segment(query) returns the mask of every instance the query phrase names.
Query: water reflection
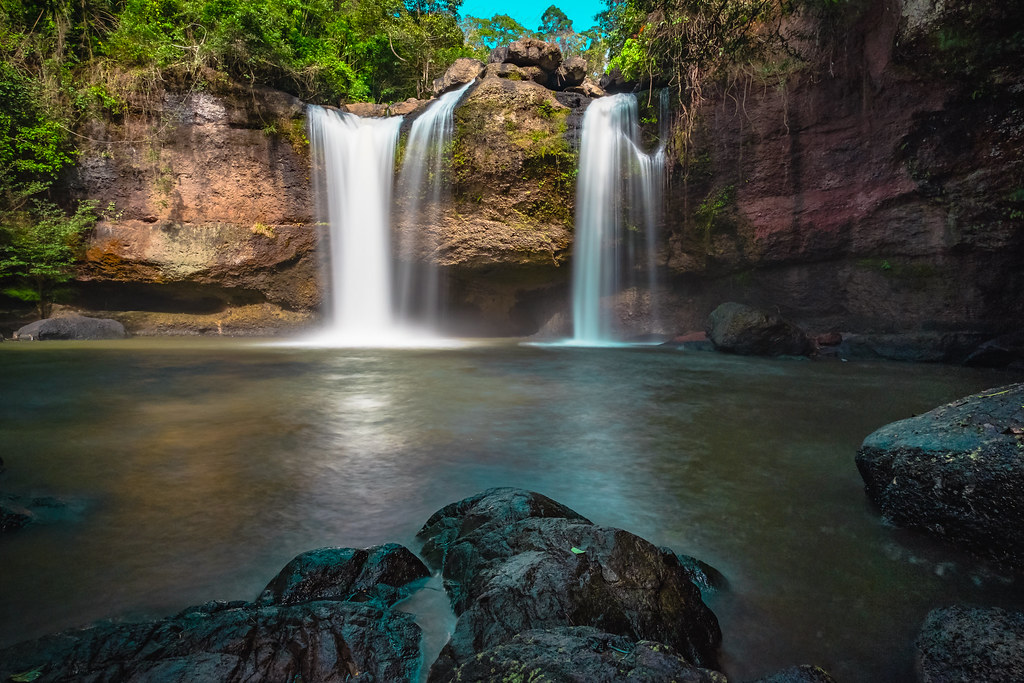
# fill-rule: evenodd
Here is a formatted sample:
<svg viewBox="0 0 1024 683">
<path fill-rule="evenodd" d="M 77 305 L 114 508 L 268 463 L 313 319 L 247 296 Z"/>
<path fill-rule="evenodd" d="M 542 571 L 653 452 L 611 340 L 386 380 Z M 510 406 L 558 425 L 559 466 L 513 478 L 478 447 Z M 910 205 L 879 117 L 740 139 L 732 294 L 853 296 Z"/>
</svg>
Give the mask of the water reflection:
<svg viewBox="0 0 1024 683">
<path fill-rule="evenodd" d="M 940 367 L 763 361 L 646 349 L 585 349 L 482 344 L 459 349 L 378 350 L 289 348 L 231 342 L 175 343 L 135 340 L 121 345 L 6 345 L 0 351 L 0 394 L 20 398 L 0 403 L 0 439 L 9 470 L 0 482 L 5 491 L 65 493 L 88 502 L 83 520 L 0 538 L 0 644 L 109 616 L 160 616 L 209 599 L 251 599 L 294 554 L 325 545 L 363 546 L 395 540 L 416 547 L 415 532 L 436 508 L 491 486 L 520 486 L 541 491 L 602 524 L 622 527 L 716 565 L 729 579 L 732 589 L 710 600 L 722 622 L 729 674 L 741 680 L 802 661 L 826 665 L 843 681 L 899 680 L 910 675 L 909 643 L 929 607 L 961 599 L 984 604 L 1021 605 L 1021 591 L 989 577 L 971 562 L 912 534 L 885 527 L 866 503 L 852 457 L 864 436 L 878 426 L 964 394 L 1017 379 L 989 372 Z M 425 621 L 446 629 L 445 615 L 426 615 Z"/>
</svg>

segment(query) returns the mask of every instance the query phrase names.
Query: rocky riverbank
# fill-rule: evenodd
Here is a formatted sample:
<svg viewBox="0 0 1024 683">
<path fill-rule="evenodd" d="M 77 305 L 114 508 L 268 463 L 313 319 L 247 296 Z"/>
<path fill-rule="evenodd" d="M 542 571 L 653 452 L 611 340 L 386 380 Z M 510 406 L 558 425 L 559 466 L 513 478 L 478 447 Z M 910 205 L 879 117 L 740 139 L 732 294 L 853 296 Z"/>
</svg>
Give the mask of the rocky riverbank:
<svg viewBox="0 0 1024 683">
<path fill-rule="evenodd" d="M 424 561 L 398 543 L 368 548 L 320 548 L 294 557 L 252 601 L 213 601 L 187 608 L 172 617 L 143 622 L 108 621 L 0 649 L 0 680 L 277 681 L 412 681 L 416 680 L 478 682 L 501 680 L 622 681 L 728 683 L 718 655 L 722 637 L 717 618 L 703 601 L 709 591 L 728 590 L 724 577 L 700 561 L 654 545 L 626 531 L 594 524 L 574 511 L 542 495 L 518 489 L 491 489 L 443 507 L 428 519 L 419 533 Z M 917 680 L 923 683 L 954 680 L 991 681 L 1015 680 L 1020 672 L 1024 615 L 1003 610 L 954 608 L 935 610 L 926 621 L 917 640 Z M 420 643 L 423 635 L 414 615 L 403 610 L 403 600 L 423 588 L 432 570 L 439 571 L 458 622 L 448 643 L 434 662 L 424 662 Z M 755 683 L 828 683 L 833 680 L 821 667 L 801 664 L 761 678 Z"/>
</svg>

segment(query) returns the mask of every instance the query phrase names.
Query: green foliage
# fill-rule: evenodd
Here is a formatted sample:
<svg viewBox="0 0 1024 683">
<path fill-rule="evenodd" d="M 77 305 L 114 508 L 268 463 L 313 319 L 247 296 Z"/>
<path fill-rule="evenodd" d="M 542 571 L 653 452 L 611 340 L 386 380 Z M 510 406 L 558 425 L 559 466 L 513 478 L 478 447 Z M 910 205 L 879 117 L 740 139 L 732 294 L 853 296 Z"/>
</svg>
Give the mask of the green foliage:
<svg viewBox="0 0 1024 683">
<path fill-rule="evenodd" d="M 472 16 L 467 16 L 460 24 L 465 36 L 465 44 L 478 59 L 486 60 L 489 54 L 494 48 L 506 45 L 520 38 L 529 34 L 528 30 L 509 15 L 501 14 L 495 14 L 489 19 Z"/>
<path fill-rule="evenodd" d="M 698 226 L 703 230 L 705 237 L 709 238 L 714 227 L 733 202 L 735 187 L 727 186 L 719 190 L 710 192 L 704 200 L 695 211 Z"/>
<path fill-rule="evenodd" d="M 37 200 L 31 209 L 16 215 L 8 214 L 7 219 L 0 227 L 0 282 L 4 283 L 4 293 L 15 298 L 36 303 L 40 317 L 46 317 L 58 285 L 71 279 L 80 254 L 83 237 L 95 225 L 97 201 L 81 201 L 70 216 L 52 203 Z"/>
<path fill-rule="evenodd" d="M 606 30 L 613 55 L 608 67 L 618 67 L 627 79 L 652 79 L 659 75 L 668 76 L 674 85 L 681 90 L 699 86 L 702 80 L 713 75 L 724 66 L 759 54 L 776 36 L 764 30 L 766 21 L 778 15 L 782 8 L 781 2 L 772 0 L 608 0 L 608 9 L 598 17 Z"/>
<path fill-rule="evenodd" d="M 397 0 L 356 0 L 339 4 L 330 0 L 126 0 L 117 28 L 108 36 L 106 54 L 122 63 L 138 65 L 153 63 L 162 68 L 210 66 L 243 81 L 264 83 L 291 91 L 305 99 L 325 102 L 372 99 L 393 100 L 424 93 L 435 76 L 464 51 L 456 14 L 460 2 L 416 2 L 407 4 Z"/>
</svg>

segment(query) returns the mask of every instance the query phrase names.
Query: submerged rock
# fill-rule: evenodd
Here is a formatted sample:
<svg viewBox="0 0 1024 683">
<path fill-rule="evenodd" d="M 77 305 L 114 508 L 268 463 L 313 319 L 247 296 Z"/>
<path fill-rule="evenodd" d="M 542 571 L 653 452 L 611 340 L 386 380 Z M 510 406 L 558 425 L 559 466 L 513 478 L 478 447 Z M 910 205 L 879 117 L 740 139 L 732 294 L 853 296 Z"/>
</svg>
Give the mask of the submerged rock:
<svg viewBox="0 0 1024 683">
<path fill-rule="evenodd" d="M 447 506 L 433 515 L 421 531 L 427 561 L 441 568 L 458 620 L 454 634 L 431 669 L 431 681 L 449 680 L 455 670 L 481 653 L 501 646 L 527 631 L 585 625 L 633 641 L 655 641 L 668 646 L 695 667 L 716 668 L 721 635 L 716 616 L 701 601 L 700 592 L 678 561 L 643 539 L 622 530 L 595 525 L 576 512 L 540 494 L 516 489 L 493 489 Z"/>
<path fill-rule="evenodd" d="M 624 680 L 653 683 L 676 680 L 680 683 L 727 683 L 726 677 L 718 672 L 696 667 L 667 645 L 650 641 L 637 641 L 603 632 L 595 628 L 579 626 L 527 631 L 517 635 L 507 642 L 485 651 L 455 668 L 453 679 L 465 683 L 476 682 L 532 680 L 529 674 L 542 675 L 544 681 L 585 681 L 589 683 L 611 683 Z"/>
<path fill-rule="evenodd" d="M 718 350 L 741 355 L 775 356 L 782 355 L 808 355 L 814 347 L 807 334 L 797 326 L 778 315 L 737 303 L 731 302 L 719 305 L 709 316 L 706 329 L 708 337 Z"/>
<path fill-rule="evenodd" d="M 4 533 L 14 531 L 22 528 L 32 523 L 35 519 L 34 513 L 22 504 L 19 498 L 11 496 L 0 494 L 0 533 Z"/>
<path fill-rule="evenodd" d="M 406 548 L 392 545 L 362 550 L 332 548 L 306 553 L 294 559 L 268 587 L 258 602 L 213 602 L 189 608 L 170 618 L 140 623 L 103 622 L 87 629 L 69 631 L 0 649 L 0 681 L 27 674 L 40 682 L 74 680 L 143 680 L 156 683 L 194 681 L 405 681 L 414 680 L 420 667 L 420 631 L 412 615 L 392 609 L 392 604 L 406 593 L 381 589 L 381 584 L 395 589 L 404 577 L 419 574 L 425 569 Z M 364 586 L 376 599 L 368 602 L 352 602 L 363 597 L 356 586 Z M 331 586 L 332 577 L 339 577 L 339 586 Z"/>
<path fill-rule="evenodd" d="M 922 415 L 887 425 L 866 437 L 855 459 L 869 497 L 879 506 L 885 518 L 898 525 L 921 529 L 939 538 L 987 558 L 1019 574 L 1024 572 L 1024 383 L 991 389 L 950 403 Z"/>
<path fill-rule="evenodd" d="M 64 340 L 87 340 L 118 339 L 128 337 L 127 333 L 123 325 L 116 320 L 96 318 L 75 315 L 71 316 L 43 319 L 24 326 L 14 333 L 14 339 L 21 341 Z"/>
<path fill-rule="evenodd" d="M 844 336 L 837 352 L 843 357 L 851 359 L 880 359 L 913 362 L 942 362 L 959 363 L 964 362 L 973 349 L 977 348 L 982 336 L 976 333 L 964 332 L 945 333 L 939 332 L 913 332 L 915 333 L 870 335 L 852 334 Z"/>
<path fill-rule="evenodd" d="M 927 617 L 917 639 L 916 667 L 918 680 L 922 683 L 944 683 L 954 681 L 987 682 L 1024 680 L 1024 613 L 1007 611 L 997 608 L 974 608 L 956 606 L 932 610 Z"/>
<path fill-rule="evenodd" d="M 992 367 L 1005 367 L 1014 363 L 1024 362 L 1024 331 L 1000 336 L 985 342 L 969 354 L 964 363 L 969 366 Z"/>
<path fill-rule="evenodd" d="M 14 531 L 35 523 L 46 523 L 59 521 L 68 518 L 70 513 L 74 513 L 66 501 L 49 496 L 28 498 L 14 495 L 0 493 L 0 533 Z"/>
</svg>

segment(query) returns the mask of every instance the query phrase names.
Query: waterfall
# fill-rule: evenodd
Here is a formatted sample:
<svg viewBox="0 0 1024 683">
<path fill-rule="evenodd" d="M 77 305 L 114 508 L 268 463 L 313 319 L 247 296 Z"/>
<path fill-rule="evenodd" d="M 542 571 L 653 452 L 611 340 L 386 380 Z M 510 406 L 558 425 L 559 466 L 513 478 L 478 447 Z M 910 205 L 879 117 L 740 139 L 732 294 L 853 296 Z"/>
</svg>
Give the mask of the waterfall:
<svg viewBox="0 0 1024 683">
<path fill-rule="evenodd" d="M 321 204 L 321 213 L 329 224 L 330 270 L 329 310 L 331 315 L 327 335 L 335 343 L 374 345 L 387 342 L 400 335 L 392 309 L 391 228 L 390 216 L 395 150 L 402 118 L 367 119 L 310 105 L 308 112 L 310 141 L 316 175 L 316 194 Z"/>
<path fill-rule="evenodd" d="M 398 183 L 399 208 L 397 263 L 397 309 L 400 319 L 414 321 L 427 329 L 437 330 L 441 322 L 445 293 L 436 254 L 438 243 L 436 231 L 442 217 L 444 190 L 450 187 L 447 162 L 454 131 L 454 109 L 472 82 L 443 95 L 414 121 L 408 137 Z"/>
<path fill-rule="evenodd" d="M 628 287 L 633 287 L 634 299 L 643 274 L 643 282 L 649 290 L 648 310 L 653 309 L 656 241 L 660 211 L 664 151 L 648 156 L 639 146 L 638 108 L 634 95 L 619 94 L 594 100 L 586 110 L 583 121 L 577 190 L 572 282 L 574 337 L 570 343 L 582 345 L 602 345 L 620 341 L 614 297 Z"/>
</svg>

